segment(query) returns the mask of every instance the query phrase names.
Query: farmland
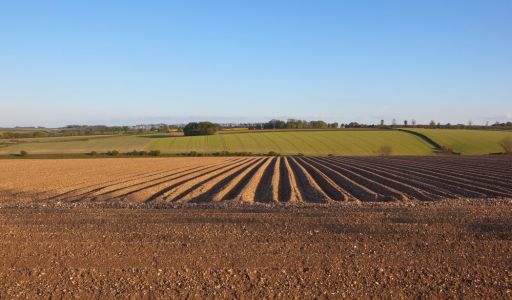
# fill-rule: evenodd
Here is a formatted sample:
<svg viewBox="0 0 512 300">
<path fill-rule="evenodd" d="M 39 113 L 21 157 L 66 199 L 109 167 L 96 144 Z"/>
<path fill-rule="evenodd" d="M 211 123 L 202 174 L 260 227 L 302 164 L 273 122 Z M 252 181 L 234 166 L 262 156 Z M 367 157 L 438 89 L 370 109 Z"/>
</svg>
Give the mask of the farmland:
<svg viewBox="0 0 512 300">
<path fill-rule="evenodd" d="M 18 144 L 4 144 L 0 149 L 0 154 L 14 154 L 24 150 L 31 154 L 87 153 L 92 151 L 103 152 L 111 150 L 117 150 L 123 152 L 148 150 L 158 150 L 164 153 L 174 154 L 195 151 L 201 153 L 211 153 L 224 151 L 233 152 L 250 152 L 256 154 L 265 154 L 271 151 L 286 155 L 296 155 L 300 153 L 307 155 L 379 155 L 379 149 L 383 146 L 391 146 L 393 155 L 427 155 L 432 154 L 432 146 L 415 136 L 404 132 L 388 130 L 340 130 L 338 131 L 296 131 L 235 133 L 206 136 L 181 137 L 160 135 L 132 136 L 69 137 L 42 139 L 21 139 Z"/>
<path fill-rule="evenodd" d="M 253 133 L 221 134 L 213 136 L 189 137 L 174 140 L 170 139 L 160 139 L 152 141 L 148 146 L 149 149 L 166 149 L 162 151 L 183 152 L 193 151 L 202 152 L 214 152 L 219 151 L 265 153 L 272 151 L 283 154 L 293 155 L 300 153 L 308 155 L 373 155 L 378 154 L 378 148 L 384 145 L 393 146 L 394 154 L 401 155 L 419 155 L 431 153 L 430 147 L 419 139 L 392 131 L 289 131 L 287 132 L 273 132 Z"/>
<path fill-rule="evenodd" d="M 511 292 L 512 190 L 512 156 L 494 156 L 288 157 L 200 157 L 61 159 L 5 159 L 0 161 L 0 243 L 0 298 L 47 298 L 51 297 L 108 298 L 138 297 L 143 298 L 249 298 L 275 297 L 338 298 L 350 296 L 357 298 L 451 298 L 507 298 Z"/>
<path fill-rule="evenodd" d="M 455 152 L 468 155 L 473 155 L 495 153 L 503 152 L 503 150 L 499 145 L 500 141 L 507 137 L 512 137 L 512 131 L 486 130 L 451 129 L 409 129 L 423 134 L 437 143 L 443 146 L 454 150 Z"/>
<path fill-rule="evenodd" d="M 0 298 L 74 298 L 89 299 L 136 298 L 148 299 L 229 298 L 303 298 L 314 299 L 365 298 L 416 299 L 421 298 L 508 299 L 511 292 L 512 206 L 510 202 L 464 202 L 451 201 L 432 205 L 398 206 L 387 203 L 377 206 L 346 205 L 341 207 L 290 209 L 236 208 L 214 209 L 101 209 L 79 208 L 0 208 Z"/>
<path fill-rule="evenodd" d="M 144 149 L 148 142 L 149 138 L 134 136 L 81 136 L 77 137 L 57 137 L 39 138 L 19 139 L 17 144 L 5 144 L 7 141 L 0 145 L 0 154 L 8 154 L 19 153 L 22 149 L 33 154 L 50 154 L 73 153 L 85 153 L 93 151 L 106 151 L 116 149 L 120 151 L 130 151 L 136 149 Z"/>
<path fill-rule="evenodd" d="M 170 204 L 235 202 L 239 203 L 296 204 L 319 203 L 334 205 L 347 202 L 371 202 L 394 201 L 401 202 L 467 198 L 509 198 L 512 194 L 512 160 L 511 156 L 491 156 L 487 157 L 265 157 L 207 158 L 162 158 L 75 160 L 2 160 L 2 172 L 0 176 L 0 189 L 9 202 L 27 200 L 32 202 L 57 203 L 122 205 L 128 203 L 151 205 Z"/>
<path fill-rule="evenodd" d="M 4 154 L 28 151 L 30 160 L 4 156 L 0 163 L 0 241 L 4 250 L 0 254 L 0 298 L 78 297 L 83 298 L 244 298 L 286 297 L 307 298 L 423 298 L 506 298 L 512 293 L 510 272 L 512 257 L 512 155 L 434 155 L 433 144 L 413 134 L 394 130 L 287 131 L 241 132 L 191 137 L 160 135 L 81 136 L 20 139 L 19 144 L 4 144 L 0 149 Z M 292 156 L 138 157 L 53 159 L 37 159 L 37 154 L 70 153 L 70 157 L 93 157 L 80 154 L 92 151 L 103 152 L 114 149 L 124 152 L 135 150 L 157 150 L 170 154 L 196 152 L 209 153 L 224 151 L 246 153 L 281 152 Z M 500 137 L 488 138 L 495 133 L 488 131 L 466 143 L 463 154 L 495 152 L 491 146 Z M 379 155 L 379 148 L 388 144 L 393 150 L 391 157 Z M 486 148 L 468 151 L 482 140 L 488 140 Z M 454 143 L 439 139 L 439 143 Z"/>
</svg>

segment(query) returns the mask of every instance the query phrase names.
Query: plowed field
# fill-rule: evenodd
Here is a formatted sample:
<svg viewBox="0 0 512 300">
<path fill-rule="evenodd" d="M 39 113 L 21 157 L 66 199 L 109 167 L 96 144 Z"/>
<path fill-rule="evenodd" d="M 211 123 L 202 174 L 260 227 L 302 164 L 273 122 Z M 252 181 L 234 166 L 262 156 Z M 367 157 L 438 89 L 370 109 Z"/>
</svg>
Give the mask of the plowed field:
<svg viewBox="0 0 512 300">
<path fill-rule="evenodd" d="M 420 202 L 416 205 L 397 205 L 393 203 L 351 204 L 340 206 L 283 207 L 272 208 L 252 206 L 218 209 L 201 208 L 151 209 L 101 208 L 0 208 L 0 299 L 316 299 L 510 299 L 512 294 L 512 203 L 508 201 L 454 201 Z"/>
<path fill-rule="evenodd" d="M 168 204 L 237 202 L 284 203 L 298 204 L 309 203 L 335 204 L 350 201 L 372 202 L 377 201 L 429 201 L 441 199 L 472 198 L 510 198 L 512 194 L 512 158 L 508 156 L 482 156 L 478 157 L 250 157 L 212 158 L 149 158 L 133 159 L 5 160 L 1 161 L 0 184 L 0 196 L 3 202 L 73 203 L 78 204 Z"/>
<path fill-rule="evenodd" d="M 432 299 L 509 299 L 512 294 L 512 158 L 504 156 L 469 157 L 249 157 L 175 158 L 47 159 L 0 160 L 0 299 L 65 298 L 102 299 L 125 298 L 158 299 L 190 298 L 223 299 L 298 298 L 303 299 Z"/>
</svg>

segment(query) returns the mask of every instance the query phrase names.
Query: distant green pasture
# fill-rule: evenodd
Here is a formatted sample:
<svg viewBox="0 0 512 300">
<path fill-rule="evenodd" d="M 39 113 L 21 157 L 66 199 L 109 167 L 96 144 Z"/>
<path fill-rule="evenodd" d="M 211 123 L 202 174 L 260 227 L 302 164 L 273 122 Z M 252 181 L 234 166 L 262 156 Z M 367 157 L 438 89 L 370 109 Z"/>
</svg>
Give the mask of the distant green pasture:
<svg viewBox="0 0 512 300">
<path fill-rule="evenodd" d="M 512 131 L 484 130 L 452 129 L 409 129 L 420 133 L 428 137 L 437 143 L 441 145 L 452 149 L 456 152 L 469 155 L 483 154 L 496 153 L 504 151 L 499 145 L 500 141 L 507 137 L 512 137 Z"/>
<path fill-rule="evenodd" d="M 101 136 L 87 137 L 27 139 L 24 143 L 0 147 L 0 154 L 13 154 L 23 150 L 35 154 L 84 153 L 93 151 L 102 152 L 113 150 L 124 152 L 135 150 L 159 150 L 163 153 L 186 153 L 193 151 L 204 153 L 209 153 L 225 151 L 232 152 L 250 152 L 256 154 L 267 153 L 271 151 L 286 155 L 302 154 L 307 155 L 378 155 L 380 146 L 392 146 L 392 155 L 425 155 L 432 154 L 431 146 L 414 135 L 398 131 L 388 130 L 341 130 L 339 131 L 292 131 L 270 132 L 252 132 L 220 134 L 209 136 L 176 137 L 170 136 Z"/>
</svg>

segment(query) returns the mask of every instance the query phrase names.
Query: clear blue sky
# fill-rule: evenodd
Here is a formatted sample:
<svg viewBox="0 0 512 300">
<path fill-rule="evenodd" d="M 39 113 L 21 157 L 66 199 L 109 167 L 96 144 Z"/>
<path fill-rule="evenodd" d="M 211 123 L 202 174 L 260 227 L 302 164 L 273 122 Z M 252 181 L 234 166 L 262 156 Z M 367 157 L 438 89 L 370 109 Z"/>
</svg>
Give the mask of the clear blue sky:
<svg viewBox="0 0 512 300">
<path fill-rule="evenodd" d="M 0 126 L 30 125 L 59 126 L 69 124 L 130 124 L 165 121 L 170 122 L 203 119 L 218 121 L 247 121 L 290 117 L 345 122 L 353 121 L 368 122 L 414 119 L 418 121 L 463 122 L 470 120 L 477 123 L 512 120 L 512 0 L 348 1 L 296 0 L 282 1 L 0 1 Z"/>
</svg>

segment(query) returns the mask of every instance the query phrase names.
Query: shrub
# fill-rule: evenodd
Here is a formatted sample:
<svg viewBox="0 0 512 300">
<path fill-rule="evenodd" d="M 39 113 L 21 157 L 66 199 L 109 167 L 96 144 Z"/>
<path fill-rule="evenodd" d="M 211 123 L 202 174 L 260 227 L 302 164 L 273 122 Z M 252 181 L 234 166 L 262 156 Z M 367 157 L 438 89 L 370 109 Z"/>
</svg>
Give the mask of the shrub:
<svg viewBox="0 0 512 300">
<path fill-rule="evenodd" d="M 439 148 L 439 153 L 444 154 L 458 154 L 456 155 L 461 154 L 456 152 L 452 149 L 452 148 L 444 146 L 441 146 L 440 150 Z"/>
<path fill-rule="evenodd" d="M 195 151 L 190 151 L 188 154 L 188 156 L 197 156 L 197 152 Z"/>
<path fill-rule="evenodd" d="M 96 151 L 92 151 L 88 154 L 92 156 L 98 155 L 97 154 L 97 152 Z"/>
<path fill-rule="evenodd" d="M 210 122 L 189 122 L 183 129 L 184 135 L 187 136 L 209 135 L 213 135 L 214 134 L 219 130 L 220 126 L 217 124 Z"/>
<path fill-rule="evenodd" d="M 109 151 L 105 154 L 112 156 L 115 156 L 119 155 L 119 151 L 115 150 L 111 150 L 113 151 Z"/>
<path fill-rule="evenodd" d="M 151 150 L 149 153 L 150 156 L 158 156 L 162 153 L 158 150 Z"/>
<path fill-rule="evenodd" d="M 503 139 L 502 139 L 499 144 L 504 150 L 506 154 L 512 154 L 512 137 L 507 137 Z"/>
<path fill-rule="evenodd" d="M 23 150 L 21 150 L 19 155 L 21 156 L 25 156 L 28 155 L 27 151 Z"/>
<path fill-rule="evenodd" d="M 279 156 L 279 153 L 278 153 L 274 151 L 269 151 L 268 154 L 268 156 Z"/>
<path fill-rule="evenodd" d="M 148 154 L 146 151 L 138 151 L 134 150 L 125 154 L 128 154 L 126 155 L 140 156 L 144 156 Z"/>
<path fill-rule="evenodd" d="M 393 150 L 391 146 L 386 145 L 382 145 L 378 150 L 377 153 L 381 156 L 387 156 L 391 155 Z"/>
<path fill-rule="evenodd" d="M 214 152 L 210 154 L 213 156 L 227 156 L 231 155 L 231 153 L 227 151 L 222 151 L 218 152 Z"/>
</svg>

